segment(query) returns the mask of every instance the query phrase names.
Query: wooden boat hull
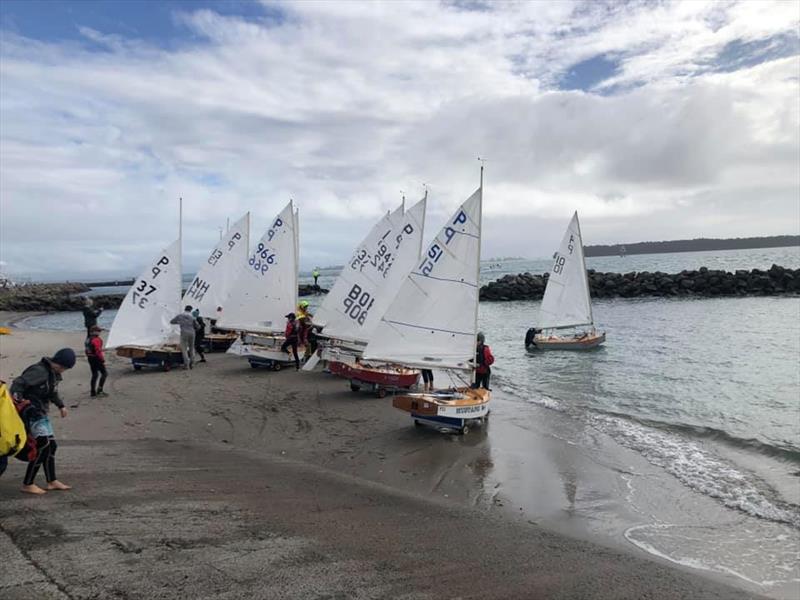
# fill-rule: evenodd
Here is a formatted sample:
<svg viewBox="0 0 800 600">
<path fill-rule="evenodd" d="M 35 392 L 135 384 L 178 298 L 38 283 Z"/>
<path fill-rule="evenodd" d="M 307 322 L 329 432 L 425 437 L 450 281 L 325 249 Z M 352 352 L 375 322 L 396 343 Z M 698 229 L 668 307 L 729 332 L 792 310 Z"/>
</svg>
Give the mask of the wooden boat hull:
<svg viewBox="0 0 800 600">
<path fill-rule="evenodd" d="M 183 365 L 183 357 L 179 346 L 173 345 L 164 345 L 155 347 L 131 346 L 121 346 L 116 349 L 117 355 L 126 358 L 130 358 L 133 368 L 138 371 L 145 367 L 152 368 L 159 368 L 167 372 L 176 365 Z"/>
<path fill-rule="evenodd" d="M 393 398 L 393 406 L 398 409 L 410 413 L 416 424 L 421 424 L 456 429 L 461 433 L 467 433 L 469 425 L 485 421 L 489 413 L 490 391 L 483 389 L 460 388 L 453 390 L 446 390 L 435 392 L 398 395 Z"/>
<path fill-rule="evenodd" d="M 419 378 L 419 371 L 400 367 L 375 367 L 361 364 L 332 361 L 328 364 L 329 371 L 335 375 L 350 380 L 351 391 L 359 391 L 363 385 L 367 385 L 381 397 L 385 396 L 387 390 L 408 389 L 415 385 Z"/>
<path fill-rule="evenodd" d="M 534 344 L 528 346 L 528 351 L 543 350 L 570 350 L 574 351 L 585 350 L 596 348 L 604 342 L 606 337 L 604 332 L 600 334 L 594 333 L 582 337 L 578 336 L 541 336 L 537 335 L 534 339 Z"/>
</svg>

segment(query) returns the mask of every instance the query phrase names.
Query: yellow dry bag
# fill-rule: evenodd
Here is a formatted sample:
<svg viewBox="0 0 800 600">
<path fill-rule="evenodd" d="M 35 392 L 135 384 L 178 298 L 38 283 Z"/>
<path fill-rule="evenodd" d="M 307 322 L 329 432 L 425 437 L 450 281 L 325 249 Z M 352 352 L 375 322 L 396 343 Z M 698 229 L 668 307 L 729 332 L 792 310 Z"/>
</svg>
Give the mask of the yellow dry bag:
<svg viewBox="0 0 800 600">
<path fill-rule="evenodd" d="M 9 391 L 8 387 L 4 382 L 0 382 L 0 457 L 17 454 L 24 446 L 26 442 L 26 434 L 24 424 L 19 414 Z"/>
</svg>

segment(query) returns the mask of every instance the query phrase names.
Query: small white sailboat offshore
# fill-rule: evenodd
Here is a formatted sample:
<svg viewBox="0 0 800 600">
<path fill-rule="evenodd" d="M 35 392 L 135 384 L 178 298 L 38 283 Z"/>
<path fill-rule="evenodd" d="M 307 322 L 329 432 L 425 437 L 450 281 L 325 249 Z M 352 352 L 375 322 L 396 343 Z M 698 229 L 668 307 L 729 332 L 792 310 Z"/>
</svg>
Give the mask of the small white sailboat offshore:
<svg viewBox="0 0 800 600">
<path fill-rule="evenodd" d="M 434 369 L 462 379 L 466 385 L 417 393 L 401 394 L 393 397 L 393 406 L 410 414 L 416 425 L 425 424 L 441 428 L 451 428 L 466 434 L 470 424 L 483 421 L 489 413 L 490 392 L 485 389 L 472 389 L 470 385 L 475 365 L 478 307 L 481 230 L 483 168 L 481 168 L 481 186 L 460 206 L 434 239 L 418 264 L 406 277 L 396 297 L 372 335 L 362 357 L 367 360 L 423 369 Z"/>
<path fill-rule="evenodd" d="M 291 200 L 277 216 L 246 259 L 242 261 L 229 295 L 222 305 L 222 310 L 216 324 L 217 328 L 240 332 L 240 337 L 228 349 L 229 353 L 247 357 L 252 367 L 265 366 L 278 370 L 291 359 L 281 347 L 284 341 L 285 316 L 296 309 L 298 292 L 298 216 Z"/>
<path fill-rule="evenodd" d="M 408 388 L 417 382 L 419 371 L 399 366 L 365 362 L 361 360 L 362 353 L 382 317 L 395 297 L 407 274 L 420 259 L 427 195 L 427 191 L 423 199 L 406 211 L 403 204 L 383 217 L 357 247 L 315 316 L 315 324 L 323 326 L 321 354 L 333 374 L 348 379 L 352 390 L 357 391 L 366 385 L 383 397 L 388 389 Z"/>
<path fill-rule="evenodd" d="M 541 306 L 537 327 L 527 330 L 525 341 L 525 346 L 528 351 L 543 350 L 583 350 L 595 348 L 605 341 L 605 332 L 598 333 L 594 325 L 590 293 L 579 221 L 576 210 L 565 233 L 558 251 L 554 256 L 554 263 L 550 272 Z"/>
</svg>

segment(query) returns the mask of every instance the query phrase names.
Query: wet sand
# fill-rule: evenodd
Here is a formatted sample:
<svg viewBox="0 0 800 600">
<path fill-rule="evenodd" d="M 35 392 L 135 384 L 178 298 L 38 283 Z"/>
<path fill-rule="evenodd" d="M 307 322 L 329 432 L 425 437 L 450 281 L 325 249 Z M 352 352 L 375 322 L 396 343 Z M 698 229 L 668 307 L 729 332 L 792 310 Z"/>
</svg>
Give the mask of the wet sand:
<svg viewBox="0 0 800 600">
<path fill-rule="evenodd" d="M 554 435 L 544 436 L 533 423 L 518 423 L 502 403 L 496 404 L 488 429 L 460 437 L 412 427 L 406 415 L 391 409 L 390 400 L 350 393 L 343 382 L 323 373 L 269 372 L 251 369 L 238 357 L 214 354 L 190 372 L 134 372 L 127 361 L 110 356 L 109 398 L 88 398 L 88 366 L 83 359 L 67 374 L 60 390 L 70 411 L 67 419 L 53 418 L 59 442 L 59 478 L 76 486 L 72 492 L 35 498 L 18 494 L 23 464 L 13 460 L 0 483 L 0 559 L 13 554 L 15 576 L 0 582 L 2 598 L 24 598 L 35 588 L 41 597 L 402 598 L 460 597 L 465 598 L 750 598 L 749 592 L 728 587 L 720 577 L 706 578 L 613 541 L 620 510 L 600 506 L 624 495 L 624 476 L 609 477 L 602 469 L 603 455 L 590 457 Z M 66 344 L 81 350 L 83 338 L 77 333 L 18 331 L 0 338 L 0 378 L 8 381 L 30 363 Z M 514 471 L 525 456 L 525 477 Z"/>
</svg>

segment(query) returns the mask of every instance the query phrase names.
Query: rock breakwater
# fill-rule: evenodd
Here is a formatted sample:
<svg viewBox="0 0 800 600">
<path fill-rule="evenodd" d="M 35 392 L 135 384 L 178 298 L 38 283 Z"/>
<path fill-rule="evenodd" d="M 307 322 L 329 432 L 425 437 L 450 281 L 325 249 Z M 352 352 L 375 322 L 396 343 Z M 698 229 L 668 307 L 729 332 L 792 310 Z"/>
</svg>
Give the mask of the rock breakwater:
<svg viewBox="0 0 800 600">
<path fill-rule="evenodd" d="M 703 267 L 697 270 L 685 270 L 675 274 L 659 272 L 599 273 L 592 269 L 587 270 L 591 296 L 596 298 L 664 296 L 668 297 L 691 296 L 711 297 L 726 296 L 800 294 L 800 269 L 791 269 L 774 265 L 768 270 L 739 270 L 732 272 L 713 270 Z M 480 300 L 490 301 L 533 300 L 542 298 L 550 274 L 537 275 L 524 273 L 517 275 L 507 275 L 482 287 L 480 291 Z"/>
</svg>

